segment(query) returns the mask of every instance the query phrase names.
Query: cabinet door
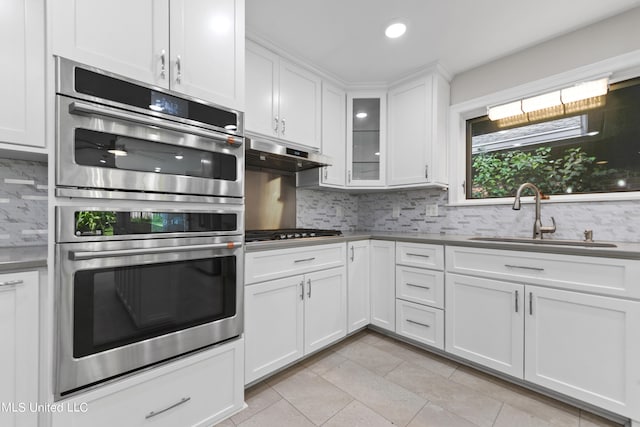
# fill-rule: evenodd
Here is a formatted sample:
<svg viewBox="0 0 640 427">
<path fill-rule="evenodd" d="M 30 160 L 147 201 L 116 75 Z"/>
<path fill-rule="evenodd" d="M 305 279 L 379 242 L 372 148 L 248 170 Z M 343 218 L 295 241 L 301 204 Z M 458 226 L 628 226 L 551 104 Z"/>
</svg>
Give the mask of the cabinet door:
<svg viewBox="0 0 640 427">
<path fill-rule="evenodd" d="M 445 314 L 445 335 L 446 351 L 501 372 L 520 378 L 523 376 L 524 311 L 523 302 L 524 286 L 500 281 L 451 274 L 447 274 L 445 292 L 446 309 Z"/>
<path fill-rule="evenodd" d="M 389 121 L 388 154 L 389 174 L 388 185 L 420 184 L 430 182 L 429 175 L 429 166 L 431 159 L 431 149 L 432 105 L 432 76 L 428 76 L 393 89 L 388 94 Z"/>
<path fill-rule="evenodd" d="M 525 379 L 553 390 L 634 419 L 640 419 L 640 364 L 640 344 L 638 340 L 638 326 L 640 322 L 640 302 L 631 301 L 539 287 L 526 286 L 527 306 L 525 325 Z"/>
<path fill-rule="evenodd" d="M 348 94 L 347 99 L 347 186 L 385 186 L 386 154 L 386 92 L 358 92 Z"/>
<path fill-rule="evenodd" d="M 26 272 L 0 275 L 0 339 L 2 343 L 0 350 L 0 400 L 3 404 L 16 404 L 15 411 L 0 411 L 0 425 L 10 427 L 33 426 L 37 424 L 37 412 L 29 411 L 28 405 L 25 412 L 20 412 L 19 404 L 27 404 L 38 401 L 38 298 L 38 272 Z"/>
<path fill-rule="evenodd" d="M 278 80 L 279 60 L 277 56 L 269 51 L 247 40 L 246 47 L 246 71 L 245 75 L 246 95 L 245 127 L 247 131 L 258 133 L 277 138 L 279 129 L 278 104 L 279 78 Z"/>
<path fill-rule="evenodd" d="M 170 23 L 171 89 L 244 112 L 244 0 L 170 0 Z"/>
<path fill-rule="evenodd" d="M 345 162 L 346 142 L 346 93 L 339 89 L 323 83 L 322 106 L 322 153 L 332 158 L 332 165 L 321 168 L 321 183 L 329 185 L 345 186 L 345 171 L 346 166 Z"/>
<path fill-rule="evenodd" d="M 280 124 L 280 138 L 319 150 L 321 145 L 321 81 L 318 77 L 303 69 L 280 59 L 279 80 L 279 102 Z"/>
<path fill-rule="evenodd" d="M 391 241 L 383 241 L 371 240 L 370 245 L 371 256 L 370 259 L 370 274 L 371 324 L 387 330 L 395 332 L 395 242 Z"/>
<path fill-rule="evenodd" d="M 138 0 L 133 2 L 126 0 L 56 0 L 51 8 L 52 40 L 52 53 L 134 79 L 164 87 L 169 87 L 169 0 Z M 161 71 L 164 57 L 164 73 Z"/>
<path fill-rule="evenodd" d="M 310 273 L 305 275 L 305 292 L 304 349 L 305 355 L 318 350 L 346 336 L 347 320 L 347 282 L 346 271 L 343 267 Z"/>
<path fill-rule="evenodd" d="M 245 385 L 296 360 L 303 356 L 303 303 L 303 276 L 295 276 L 290 278 L 275 280 L 245 287 Z"/>
<path fill-rule="evenodd" d="M 443 310 L 409 302 L 398 299 L 396 302 L 396 332 L 400 335 L 410 338 L 442 350 L 444 349 L 444 317 Z"/>
<path fill-rule="evenodd" d="M 0 91 L 6 102 L 0 103 L 0 143 L 6 143 L 44 147 L 44 108 L 45 84 L 44 61 L 45 57 L 44 20 L 44 2 L 37 0 L 3 0 L 0 15 L 0 47 L 4 60 L 4 66 L 0 67 Z"/>
<path fill-rule="evenodd" d="M 369 262 L 370 258 L 369 241 L 349 242 L 347 252 L 348 260 L 348 294 L 347 298 L 348 304 L 348 334 L 363 327 L 370 323 L 370 301 L 369 294 L 370 266 Z"/>
</svg>

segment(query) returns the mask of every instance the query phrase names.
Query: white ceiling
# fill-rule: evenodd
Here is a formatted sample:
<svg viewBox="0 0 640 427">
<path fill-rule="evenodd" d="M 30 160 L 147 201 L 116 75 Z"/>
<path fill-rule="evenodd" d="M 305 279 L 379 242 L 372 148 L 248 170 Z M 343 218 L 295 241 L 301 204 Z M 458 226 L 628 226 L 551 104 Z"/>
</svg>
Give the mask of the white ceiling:
<svg viewBox="0 0 640 427">
<path fill-rule="evenodd" d="M 246 0 L 246 33 L 265 39 L 287 52 L 314 65 L 348 83 L 389 82 L 437 61 L 453 75 L 601 20 L 640 5 L 638 0 L 408 0 Z M 387 39 L 384 35 L 385 25 L 397 18 L 404 20 L 408 26 L 407 33 L 400 39 Z"/>
</svg>

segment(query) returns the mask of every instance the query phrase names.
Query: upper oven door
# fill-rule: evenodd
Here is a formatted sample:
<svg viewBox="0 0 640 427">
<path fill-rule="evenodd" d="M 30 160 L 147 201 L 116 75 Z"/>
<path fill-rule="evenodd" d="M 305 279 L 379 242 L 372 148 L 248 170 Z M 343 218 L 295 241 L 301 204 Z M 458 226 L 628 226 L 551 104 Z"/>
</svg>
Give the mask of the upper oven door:
<svg viewBox="0 0 640 427">
<path fill-rule="evenodd" d="M 228 135 L 199 127 L 58 95 L 57 100 L 56 168 L 56 186 L 101 189 L 233 197 L 243 197 L 244 150 L 241 137 Z"/>
</svg>

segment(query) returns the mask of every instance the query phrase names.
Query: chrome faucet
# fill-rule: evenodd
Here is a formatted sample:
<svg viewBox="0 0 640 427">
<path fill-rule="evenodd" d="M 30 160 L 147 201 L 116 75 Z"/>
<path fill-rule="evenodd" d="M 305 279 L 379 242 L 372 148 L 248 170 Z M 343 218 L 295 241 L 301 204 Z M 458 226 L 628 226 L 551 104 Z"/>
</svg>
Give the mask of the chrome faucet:
<svg viewBox="0 0 640 427">
<path fill-rule="evenodd" d="M 544 233 L 554 233 L 556 230 L 555 218 L 551 217 L 554 226 L 543 226 L 541 222 L 541 199 L 548 199 L 548 196 L 544 196 L 537 186 L 528 182 L 523 184 L 518 188 L 512 209 L 516 210 L 520 210 L 521 206 L 521 194 L 524 189 L 529 188 L 535 192 L 535 220 L 533 230 L 533 239 L 543 239 Z"/>
</svg>

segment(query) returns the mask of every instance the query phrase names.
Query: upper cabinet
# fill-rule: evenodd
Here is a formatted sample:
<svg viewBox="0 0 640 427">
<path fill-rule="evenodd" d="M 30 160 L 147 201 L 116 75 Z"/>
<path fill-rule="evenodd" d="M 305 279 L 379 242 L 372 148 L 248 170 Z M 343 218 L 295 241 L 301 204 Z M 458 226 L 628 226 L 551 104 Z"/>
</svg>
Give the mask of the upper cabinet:
<svg viewBox="0 0 640 427">
<path fill-rule="evenodd" d="M 323 84 L 322 101 L 322 154 L 329 156 L 332 160 L 332 165 L 321 168 L 320 185 L 344 187 L 345 183 L 345 177 L 346 165 L 345 161 L 346 143 L 346 93 L 342 90 L 328 84 Z"/>
<path fill-rule="evenodd" d="M 279 57 L 273 53 L 253 43 L 247 41 L 246 62 L 246 86 L 247 96 L 246 103 L 245 126 L 248 131 L 274 138 L 278 138 L 300 145 L 319 150 L 321 145 L 321 78 Z"/>
<path fill-rule="evenodd" d="M 347 186 L 385 186 L 386 135 L 386 92 L 355 92 L 348 94 L 347 101 Z"/>
<path fill-rule="evenodd" d="M 2 0 L 2 7 L 0 11 L 0 51 L 6 61 L 5 66 L 0 67 L 0 90 L 5 100 L 0 106 L 0 148 L 12 149 L 14 144 L 36 147 L 45 147 L 44 129 L 45 65 L 44 2 L 36 0 Z"/>
<path fill-rule="evenodd" d="M 401 186 L 427 184 L 443 185 L 447 183 L 446 156 L 446 142 L 447 112 L 449 104 L 449 83 L 439 72 L 434 72 L 394 87 L 388 93 L 389 108 L 388 159 L 388 168 L 389 174 L 387 184 L 391 186 Z"/>
<path fill-rule="evenodd" d="M 68 58 L 134 79 L 166 88 L 239 110 L 244 110 L 244 0 L 141 0 L 133 2 L 122 0 L 105 1 L 95 0 L 57 0 L 52 6 L 50 14 L 52 26 L 52 49 L 54 54 Z"/>
</svg>

